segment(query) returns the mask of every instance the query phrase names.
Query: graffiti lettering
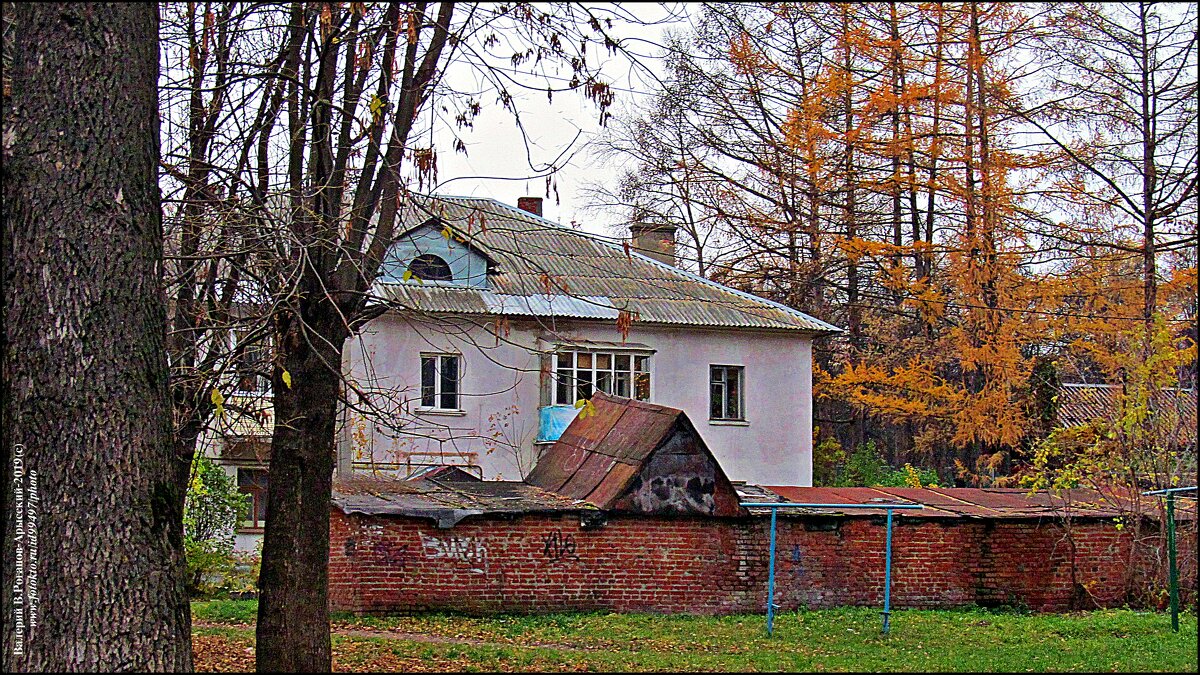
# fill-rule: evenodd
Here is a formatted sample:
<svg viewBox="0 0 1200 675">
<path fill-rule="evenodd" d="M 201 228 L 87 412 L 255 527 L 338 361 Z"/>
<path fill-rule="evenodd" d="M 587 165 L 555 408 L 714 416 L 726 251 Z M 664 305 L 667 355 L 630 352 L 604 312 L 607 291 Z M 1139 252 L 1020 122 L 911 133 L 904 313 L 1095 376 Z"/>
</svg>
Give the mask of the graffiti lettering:
<svg viewBox="0 0 1200 675">
<path fill-rule="evenodd" d="M 559 530 L 547 535 L 542 538 L 543 544 L 543 556 L 552 561 L 556 562 L 568 559 L 575 560 L 579 560 L 576 550 L 576 544 L 573 535 L 569 534 L 565 535 Z"/>
<path fill-rule="evenodd" d="M 369 541 L 359 542 L 353 538 L 347 538 L 344 544 L 344 552 L 347 557 L 353 557 L 359 552 L 371 552 L 383 564 L 405 568 L 410 551 L 407 544 L 395 546 L 382 541 L 376 542 L 372 545 Z"/>
<path fill-rule="evenodd" d="M 374 552 L 383 563 L 400 567 L 402 569 L 406 567 L 407 560 L 409 553 L 409 549 L 408 545 L 402 545 L 398 547 L 390 546 L 384 542 L 377 542 L 373 548 Z"/>
<path fill-rule="evenodd" d="M 426 558 L 441 558 L 455 560 L 479 566 L 471 568 L 472 572 L 486 573 L 487 549 L 480 540 L 470 537 L 451 537 L 444 539 L 421 535 L 422 544 Z"/>
</svg>

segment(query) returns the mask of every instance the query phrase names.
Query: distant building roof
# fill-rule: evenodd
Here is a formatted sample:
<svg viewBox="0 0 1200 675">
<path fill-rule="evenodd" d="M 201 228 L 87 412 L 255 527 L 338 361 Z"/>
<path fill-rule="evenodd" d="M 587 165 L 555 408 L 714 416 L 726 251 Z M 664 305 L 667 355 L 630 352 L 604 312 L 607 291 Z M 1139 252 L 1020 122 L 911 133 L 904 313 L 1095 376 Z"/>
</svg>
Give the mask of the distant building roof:
<svg viewBox="0 0 1200 675">
<path fill-rule="evenodd" d="M 1058 426 L 1065 427 L 1085 425 L 1097 420 L 1111 420 L 1116 413 L 1122 392 L 1121 385 L 1070 383 L 1063 383 L 1060 387 L 1056 400 Z M 1178 434 L 1185 444 L 1195 444 L 1197 439 L 1197 393 L 1195 389 L 1163 389 L 1156 392 L 1153 399 L 1153 407 L 1159 415 L 1159 423 L 1167 433 Z"/>
<path fill-rule="evenodd" d="M 736 328 L 778 329 L 817 333 L 841 332 L 839 328 L 781 304 L 739 291 L 652 259 L 601 238 L 561 226 L 556 223 L 492 199 L 416 195 L 403 213 L 402 230 L 409 230 L 435 216 L 472 247 L 484 252 L 496 266 L 489 278 L 490 290 L 414 283 L 380 282 L 381 295 L 407 308 L 434 313 L 558 317 L 613 320 L 621 309 L 636 315 L 636 322 Z"/>
<path fill-rule="evenodd" d="M 574 419 L 556 443 L 547 450 L 525 480 L 532 485 L 590 503 L 601 509 L 652 514 L 697 514 L 719 516 L 744 516 L 737 493 L 699 434 L 683 412 L 674 408 L 596 393 L 591 400 L 596 412 Z"/>
</svg>

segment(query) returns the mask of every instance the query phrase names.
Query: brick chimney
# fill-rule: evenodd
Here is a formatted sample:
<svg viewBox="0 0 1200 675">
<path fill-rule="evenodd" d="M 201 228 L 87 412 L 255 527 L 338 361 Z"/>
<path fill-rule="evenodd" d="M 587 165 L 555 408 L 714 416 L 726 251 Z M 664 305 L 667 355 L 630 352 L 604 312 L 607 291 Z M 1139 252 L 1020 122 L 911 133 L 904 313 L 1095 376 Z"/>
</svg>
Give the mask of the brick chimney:
<svg viewBox="0 0 1200 675">
<path fill-rule="evenodd" d="M 540 217 L 543 215 L 543 197 L 519 197 L 517 201 L 518 208 L 522 210 L 533 214 Z"/>
<path fill-rule="evenodd" d="M 638 252 L 672 266 L 676 265 L 675 250 L 675 240 L 676 226 L 663 223 L 634 222 L 630 224 L 631 240 L 631 247 Z"/>
</svg>

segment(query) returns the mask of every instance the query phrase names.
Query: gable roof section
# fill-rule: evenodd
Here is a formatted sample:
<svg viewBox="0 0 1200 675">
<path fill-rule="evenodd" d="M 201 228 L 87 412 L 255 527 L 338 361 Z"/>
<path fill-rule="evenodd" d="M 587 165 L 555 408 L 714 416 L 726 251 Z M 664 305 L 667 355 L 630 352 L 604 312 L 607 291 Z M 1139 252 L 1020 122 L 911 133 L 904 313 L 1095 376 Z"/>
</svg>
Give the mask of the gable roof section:
<svg viewBox="0 0 1200 675">
<path fill-rule="evenodd" d="M 451 226 L 457 236 L 496 262 L 498 273 L 490 276 L 491 290 L 428 287 L 410 283 L 379 283 L 381 296 L 403 307 L 431 313 L 499 315 L 533 315 L 578 318 L 614 319 L 620 310 L 630 311 L 640 323 L 739 328 L 777 329 L 816 333 L 841 333 L 841 329 L 789 307 L 720 284 L 660 262 L 592 235 L 576 231 L 492 199 L 414 195 L 404 213 L 405 231 L 434 217 Z"/>
<path fill-rule="evenodd" d="M 591 398 L 596 413 L 573 420 L 556 443 L 546 450 L 526 479 L 527 483 L 547 491 L 587 502 L 600 509 L 649 514 L 689 514 L 723 516 L 744 516 L 737 493 L 699 434 L 681 410 L 597 393 Z"/>
</svg>

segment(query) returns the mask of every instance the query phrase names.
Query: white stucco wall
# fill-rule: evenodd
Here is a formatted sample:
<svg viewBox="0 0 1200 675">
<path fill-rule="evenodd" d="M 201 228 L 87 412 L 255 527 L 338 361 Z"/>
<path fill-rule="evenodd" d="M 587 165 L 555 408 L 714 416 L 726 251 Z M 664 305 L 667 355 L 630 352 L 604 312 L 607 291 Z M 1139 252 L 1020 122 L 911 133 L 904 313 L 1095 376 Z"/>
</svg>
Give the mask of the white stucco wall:
<svg viewBox="0 0 1200 675">
<path fill-rule="evenodd" d="M 576 339 L 619 343 L 622 339 L 612 322 L 581 322 L 543 326 L 514 320 L 498 342 L 491 326 L 453 322 L 429 323 L 388 315 L 375 320 L 348 344 L 343 367 L 361 387 L 390 394 L 379 394 L 389 426 L 347 410 L 338 470 L 406 475 L 410 465 L 429 463 L 477 464 L 486 479 L 519 480 L 535 462 L 540 395 L 538 347 Z M 791 333 L 643 326 L 634 325 L 626 341 L 655 349 L 651 362 L 651 401 L 685 410 L 731 479 L 771 485 L 811 485 L 811 336 Z M 462 353 L 462 413 L 418 413 L 421 353 Z M 709 364 L 744 366 L 745 423 L 709 422 Z M 401 427 L 399 438 L 390 438 L 384 426 Z"/>
</svg>

